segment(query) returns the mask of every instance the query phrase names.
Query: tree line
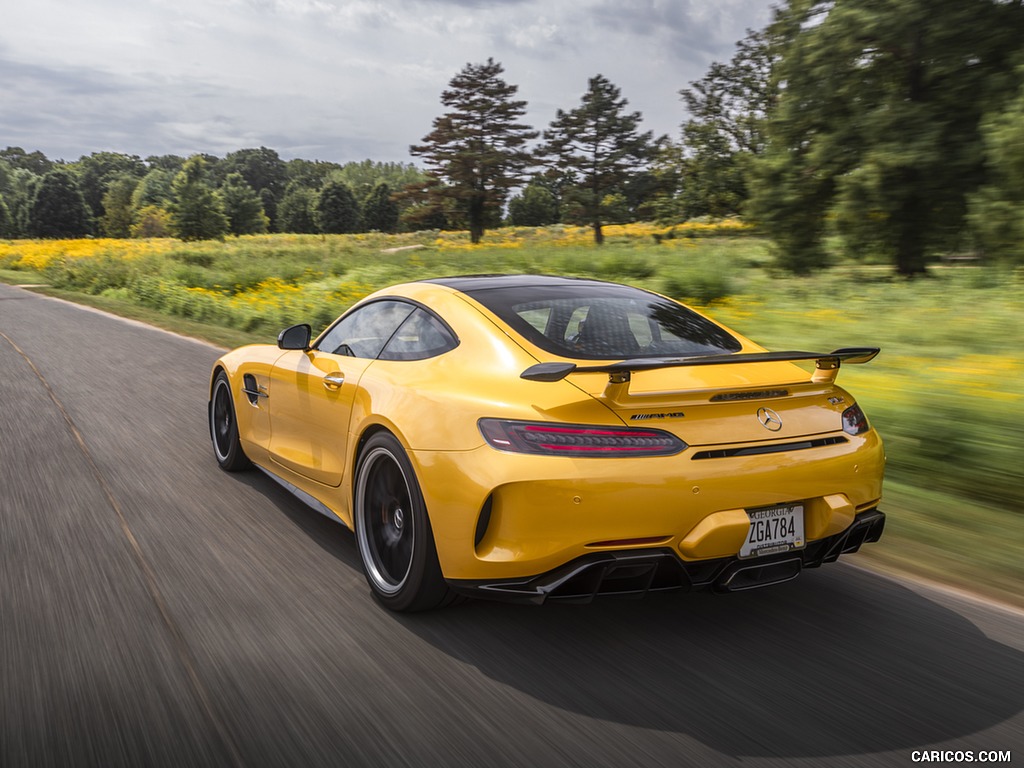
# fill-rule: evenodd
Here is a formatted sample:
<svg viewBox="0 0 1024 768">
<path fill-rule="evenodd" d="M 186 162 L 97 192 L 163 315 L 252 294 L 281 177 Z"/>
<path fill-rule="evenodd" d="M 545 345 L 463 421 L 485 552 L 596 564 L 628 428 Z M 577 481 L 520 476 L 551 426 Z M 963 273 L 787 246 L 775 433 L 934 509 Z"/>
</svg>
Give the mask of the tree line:
<svg viewBox="0 0 1024 768">
<path fill-rule="evenodd" d="M 410 153 L 424 165 L 365 162 L 344 165 L 306 160 L 282 161 L 271 148 L 242 149 L 221 159 L 207 155 L 145 158 L 100 152 L 71 163 L 52 163 L 39 153 L 12 148 L 0 152 L 0 234 L 10 237 L 49 237 L 78 235 L 212 237 L 263 231 L 308 232 L 461 228 L 477 243 L 488 228 L 505 224 L 537 226 L 560 222 L 588 225 L 601 244 L 604 224 L 642 220 L 678 221 L 701 216 L 743 216 L 772 239 L 780 266 L 801 274 L 826 266 L 835 247 L 854 257 L 890 262 L 903 275 L 920 274 L 935 254 L 970 251 L 991 259 L 1024 260 L 1024 0 L 907 0 L 901 4 L 861 0 L 789 0 L 777 7 L 767 28 L 748 32 L 729 61 L 714 63 L 704 76 L 679 92 L 688 114 L 677 139 L 653 136 L 616 86 L 601 74 L 591 78 L 576 107 L 559 111 L 543 131 L 523 123 L 526 105 L 495 60 L 464 66 L 441 93 L 442 113 Z"/>
<path fill-rule="evenodd" d="M 392 199 L 394 191 L 424 178 L 422 173 L 411 164 L 366 161 L 343 164 L 299 159 L 283 161 L 275 150 L 264 147 L 238 150 L 223 158 L 201 153 L 188 158 L 172 155 L 141 157 L 111 152 L 97 152 L 73 162 L 51 161 L 42 154 L 11 146 L 0 152 L 0 236 L 49 238 L 90 236 L 125 237 L 176 237 L 193 240 L 269 232 L 312 233 L 343 233 L 370 230 L 393 232 L 399 228 L 399 205 Z"/>
<path fill-rule="evenodd" d="M 487 228 L 503 224 L 538 226 L 564 221 L 592 225 L 597 243 L 602 241 L 602 225 L 652 217 L 651 200 L 660 188 L 650 164 L 665 139 L 639 131 L 640 113 L 628 111 L 617 87 L 600 75 L 592 78 L 578 108 L 558 112 L 539 147 L 525 148 L 541 134 L 520 122 L 527 103 L 513 98 L 518 88 L 502 80 L 502 65 L 491 59 L 482 64 L 469 64 L 453 78 L 441 101 L 450 110 L 434 121 L 434 129 L 410 153 L 424 159 L 425 171 L 411 164 L 366 162 L 344 164 L 296 159 L 284 162 L 273 148 L 243 149 L 219 158 L 209 155 L 140 157 L 100 151 L 71 163 L 49 161 L 42 153 L 11 146 L 0 152 L 0 237 L 155 237 L 172 236 L 188 240 L 267 232 L 342 233 L 428 229 L 467 229 L 477 243 Z"/>
</svg>

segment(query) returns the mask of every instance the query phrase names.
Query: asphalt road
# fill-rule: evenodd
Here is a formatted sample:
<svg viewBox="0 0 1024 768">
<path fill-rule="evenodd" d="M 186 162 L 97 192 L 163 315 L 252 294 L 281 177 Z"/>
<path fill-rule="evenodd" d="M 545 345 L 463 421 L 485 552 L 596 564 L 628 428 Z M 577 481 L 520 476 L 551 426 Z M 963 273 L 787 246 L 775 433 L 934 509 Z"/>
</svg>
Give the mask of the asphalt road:
<svg viewBox="0 0 1024 768">
<path fill-rule="evenodd" d="M 0 766 L 910 766 L 916 750 L 1011 751 L 1014 764 L 1024 761 L 1024 615 L 840 564 L 807 573 L 792 583 L 740 595 L 688 595 L 580 606 L 527 607 L 472 601 L 442 612 L 408 616 L 389 614 L 370 598 L 349 530 L 303 506 L 259 473 L 226 475 L 213 462 L 206 425 L 207 380 L 216 348 L 0 284 Z"/>
</svg>

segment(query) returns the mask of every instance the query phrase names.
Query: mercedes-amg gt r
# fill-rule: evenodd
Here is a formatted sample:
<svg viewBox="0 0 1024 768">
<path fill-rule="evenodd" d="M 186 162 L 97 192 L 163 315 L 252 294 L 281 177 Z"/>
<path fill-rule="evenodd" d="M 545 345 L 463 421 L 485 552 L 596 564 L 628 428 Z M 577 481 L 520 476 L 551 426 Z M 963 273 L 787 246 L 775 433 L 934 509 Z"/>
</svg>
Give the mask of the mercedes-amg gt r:
<svg viewBox="0 0 1024 768">
<path fill-rule="evenodd" d="M 309 324 L 282 330 L 277 344 L 244 346 L 221 357 L 213 367 L 208 414 L 215 456 L 221 467 L 232 472 L 254 464 L 310 505 L 352 528 L 371 592 L 393 610 L 422 610 L 445 605 L 461 594 L 539 602 L 705 588 L 728 592 L 779 583 L 880 538 L 885 516 L 879 509 L 884 463 L 883 444 L 852 396 L 834 383 L 841 364 L 871 361 L 879 349 L 865 346 L 824 352 L 770 352 L 685 305 L 634 287 L 586 279 L 525 275 L 489 275 L 431 279 L 386 288 L 362 300 L 313 340 Z"/>
</svg>

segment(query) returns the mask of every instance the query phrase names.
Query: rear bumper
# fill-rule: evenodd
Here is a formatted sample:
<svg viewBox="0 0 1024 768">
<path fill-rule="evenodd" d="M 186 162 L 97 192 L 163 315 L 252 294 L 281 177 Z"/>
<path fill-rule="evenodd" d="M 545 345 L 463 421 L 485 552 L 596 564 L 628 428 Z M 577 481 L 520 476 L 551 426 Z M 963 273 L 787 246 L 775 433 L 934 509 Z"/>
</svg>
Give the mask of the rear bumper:
<svg viewBox="0 0 1024 768">
<path fill-rule="evenodd" d="M 682 560 L 669 549 L 639 549 L 602 552 L 583 556 L 549 572 L 527 579 L 488 580 L 449 580 L 449 586 L 456 591 L 476 597 L 541 604 L 549 600 L 564 602 L 587 603 L 598 597 L 640 598 L 652 592 L 711 590 L 722 592 L 741 591 L 784 582 L 795 578 L 805 568 L 814 568 L 837 560 L 840 555 L 856 552 L 862 544 L 879 541 L 884 528 L 885 514 L 876 508 L 858 514 L 846 531 L 810 543 L 802 550 L 749 560 L 741 560 L 735 557 L 690 562 Z"/>
<path fill-rule="evenodd" d="M 582 558 L 639 546 L 665 546 L 687 563 L 733 557 L 746 539 L 749 521 L 745 510 L 784 504 L 804 503 L 806 539 L 813 542 L 841 533 L 852 524 L 857 513 L 876 507 L 882 495 L 884 450 L 875 430 L 843 442 L 790 453 L 693 460 L 691 448 L 676 456 L 632 458 L 580 458 L 504 453 L 486 446 L 467 452 L 410 451 L 430 517 L 440 566 L 447 580 L 486 583 L 529 580 Z M 638 540 L 636 545 L 606 546 L 603 542 L 620 542 Z"/>
</svg>

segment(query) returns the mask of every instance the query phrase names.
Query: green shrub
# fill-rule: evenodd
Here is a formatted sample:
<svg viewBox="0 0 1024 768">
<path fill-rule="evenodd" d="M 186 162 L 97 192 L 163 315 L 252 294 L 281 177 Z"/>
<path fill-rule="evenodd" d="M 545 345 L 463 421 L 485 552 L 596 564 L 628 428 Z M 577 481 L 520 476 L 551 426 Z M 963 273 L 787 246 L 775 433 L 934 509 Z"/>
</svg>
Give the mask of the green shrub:
<svg viewBox="0 0 1024 768">
<path fill-rule="evenodd" d="M 187 265 L 208 268 L 212 266 L 215 259 L 214 254 L 207 251 L 193 250 L 177 250 L 167 254 L 170 258 Z"/>
<path fill-rule="evenodd" d="M 132 262 L 110 254 L 101 254 L 96 256 L 77 258 L 60 258 L 52 260 L 44 270 L 43 274 L 48 283 L 54 287 L 96 295 L 110 288 L 122 288 L 128 285 L 134 274 L 134 266 Z"/>
<path fill-rule="evenodd" d="M 597 274 L 612 278 L 643 279 L 651 277 L 658 271 L 651 262 L 644 258 L 633 254 L 615 254 L 602 259 L 597 265 Z"/>
<path fill-rule="evenodd" d="M 667 278 L 663 283 L 661 292 L 670 297 L 686 302 L 701 305 L 708 305 L 726 298 L 733 294 L 733 289 L 730 281 L 724 274 L 710 274 L 695 273 L 676 277 Z"/>
</svg>

